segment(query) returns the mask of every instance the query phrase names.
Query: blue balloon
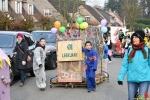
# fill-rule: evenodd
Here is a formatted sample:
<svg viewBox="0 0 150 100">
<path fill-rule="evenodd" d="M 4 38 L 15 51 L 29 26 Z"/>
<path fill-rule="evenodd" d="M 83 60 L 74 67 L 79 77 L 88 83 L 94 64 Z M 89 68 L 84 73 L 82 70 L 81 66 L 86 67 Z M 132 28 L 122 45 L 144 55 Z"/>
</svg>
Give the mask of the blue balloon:
<svg viewBox="0 0 150 100">
<path fill-rule="evenodd" d="M 103 26 L 101 28 L 102 33 L 106 33 L 108 31 L 107 27 Z"/>
</svg>

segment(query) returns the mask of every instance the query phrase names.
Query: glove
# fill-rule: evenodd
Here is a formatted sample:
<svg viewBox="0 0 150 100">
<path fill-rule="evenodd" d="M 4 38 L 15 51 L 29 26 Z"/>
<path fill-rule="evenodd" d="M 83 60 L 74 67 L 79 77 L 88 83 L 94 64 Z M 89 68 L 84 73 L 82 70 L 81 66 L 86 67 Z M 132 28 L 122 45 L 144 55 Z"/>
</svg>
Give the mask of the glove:
<svg viewBox="0 0 150 100">
<path fill-rule="evenodd" d="M 41 63 L 39 66 L 40 68 L 44 66 L 42 65 Z"/>
<path fill-rule="evenodd" d="M 118 85 L 123 85 L 123 82 L 122 81 L 118 81 Z"/>
<path fill-rule="evenodd" d="M 93 71 L 96 71 L 98 69 L 93 69 Z"/>
<path fill-rule="evenodd" d="M 26 65 L 26 62 L 24 61 L 22 61 L 22 65 Z"/>
</svg>

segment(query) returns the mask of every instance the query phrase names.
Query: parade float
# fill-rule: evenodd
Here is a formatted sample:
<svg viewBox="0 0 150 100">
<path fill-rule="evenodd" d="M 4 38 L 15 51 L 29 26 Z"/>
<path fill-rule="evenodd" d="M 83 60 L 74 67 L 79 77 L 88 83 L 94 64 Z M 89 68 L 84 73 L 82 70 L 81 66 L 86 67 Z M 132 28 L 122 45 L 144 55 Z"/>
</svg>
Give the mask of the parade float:
<svg viewBox="0 0 150 100">
<path fill-rule="evenodd" d="M 107 77 L 104 77 L 103 73 L 106 73 L 102 70 L 103 66 L 103 60 L 102 62 L 103 56 L 103 46 L 104 48 L 103 33 L 107 33 L 107 27 L 105 26 L 107 22 L 106 20 L 102 20 L 101 25 L 102 23 L 102 27 L 101 28 L 96 26 L 89 26 L 87 22 L 83 22 L 83 20 L 82 18 L 78 18 L 75 26 L 77 27 L 73 29 L 67 29 L 63 26 L 60 25 L 62 24 L 58 21 L 57 20 L 54 24 L 54 28 L 50 29 L 52 33 L 57 35 L 56 39 L 57 43 L 57 47 L 56 45 L 57 51 L 57 75 L 51 78 L 50 81 L 50 88 L 52 88 L 54 86 L 59 86 L 72 87 L 83 86 L 87 86 L 85 73 L 86 67 L 84 59 L 85 57 L 83 52 L 82 54 L 82 46 L 83 48 L 86 41 L 90 41 L 93 43 L 93 47 L 96 51 L 98 54 L 98 65 L 95 78 L 97 84 L 102 82 L 107 78 L 109 81 L 109 74 L 107 73 Z"/>
<path fill-rule="evenodd" d="M 8 56 L 0 49 L 0 79 L 1 77 L 0 82 L 0 100 L 10 100 L 10 76 L 9 71 L 10 61 Z"/>
</svg>

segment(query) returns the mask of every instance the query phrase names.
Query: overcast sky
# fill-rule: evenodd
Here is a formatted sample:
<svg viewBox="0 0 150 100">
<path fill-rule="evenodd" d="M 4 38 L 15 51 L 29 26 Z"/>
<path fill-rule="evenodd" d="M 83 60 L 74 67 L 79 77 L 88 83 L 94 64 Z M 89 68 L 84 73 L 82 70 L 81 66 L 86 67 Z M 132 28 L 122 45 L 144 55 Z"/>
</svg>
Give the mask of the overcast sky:
<svg viewBox="0 0 150 100">
<path fill-rule="evenodd" d="M 98 5 L 104 7 L 104 4 L 106 0 L 85 0 L 86 2 L 86 4 L 93 6 Z"/>
</svg>

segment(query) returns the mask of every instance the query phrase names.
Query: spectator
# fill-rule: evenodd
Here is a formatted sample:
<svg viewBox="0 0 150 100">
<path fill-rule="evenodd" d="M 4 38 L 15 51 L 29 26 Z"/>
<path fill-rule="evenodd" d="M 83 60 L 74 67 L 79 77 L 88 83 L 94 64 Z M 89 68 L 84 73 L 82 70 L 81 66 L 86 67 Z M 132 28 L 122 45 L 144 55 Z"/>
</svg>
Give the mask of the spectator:
<svg viewBox="0 0 150 100">
<path fill-rule="evenodd" d="M 111 52 L 112 54 L 112 50 L 110 49 L 112 49 L 112 45 L 111 38 L 109 35 L 107 41 L 108 48 L 108 52 Z M 110 63 L 112 62 L 111 57 L 112 56 L 108 53 L 109 64 Z"/>
<path fill-rule="evenodd" d="M 123 33 L 122 29 L 120 29 L 119 34 L 119 39 L 121 43 L 123 38 L 124 37 L 124 33 Z"/>
<path fill-rule="evenodd" d="M 16 37 L 17 37 L 18 41 L 17 40 L 16 45 L 14 51 L 14 52 L 18 53 L 16 55 L 16 59 L 17 63 L 16 61 L 17 65 L 16 63 L 17 69 L 18 69 L 20 74 L 19 74 L 21 78 L 20 87 L 23 87 L 25 80 L 25 71 L 27 67 L 26 61 L 27 63 L 26 59 L 27 61 L 28 51 L 28 45 L 24 38 L 23 34 L 19 33 L 18 33 Z"/>
<path fill-rule="evenodd" d="M 144 35 L 145 37 L 144 31 L 139 30 L 134 33 L 133 33 L 131 37 L 131 41 L 132 47 L 131 46 L 125 54 L 122 65 L 118 78 L 118 83 L 119 85 L 123 85 L 123 80 L 126 74 L 127 73 L 128 91 L 128 100 L 133 100 L 135 95 L 139 88 L 139 93 L 142 97 L 146 91 L 147 92 L 148 92 L 150 81 L 150 59 L 148 57 L 150 54 L 148 50 L 148 48 L 144 41 Z"/>
</svg>

